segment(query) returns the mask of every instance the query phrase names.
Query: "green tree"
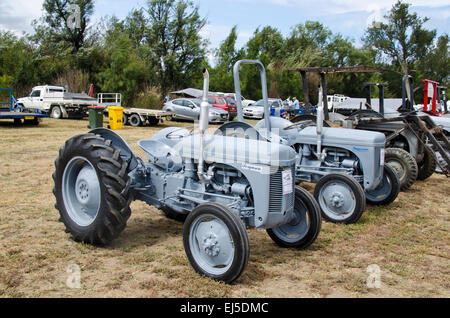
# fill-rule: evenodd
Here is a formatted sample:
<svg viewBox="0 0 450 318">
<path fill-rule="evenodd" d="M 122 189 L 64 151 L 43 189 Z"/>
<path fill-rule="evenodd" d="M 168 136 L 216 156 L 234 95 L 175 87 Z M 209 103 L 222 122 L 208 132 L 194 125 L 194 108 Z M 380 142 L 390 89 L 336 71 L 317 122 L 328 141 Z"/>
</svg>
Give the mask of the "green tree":
<svg viewBox="0 0 450 318">
<path fill-rule="evenodd" d="M 103 71 L 99 73 L 98 78 L 102 91 L 107 92 L 118 92 L 122 93 L 124 105 L 127 106 L 132 105 L 135 97 L 140 90 L 144 89 L 146 80 L 145 67 L 145 63 L 138 57 L 134 48 L 133 47 L 133 42 L 128 36 L 128 34 L 117 34 L 115 39 L 110 38 L 106 43 L 108 50 L 108 67 Z"/>
<path fill-rule="evenodd" d="M 449 38 L 448 34 L 443 34 L 445 35 L 440 36 L 436 42 L 432 47 L 431 52 L 424 58 L 419 62 L 419 68 L 422 74 L 429 79 L 437 81 L 444 85 L 450 84 L 450 76 L 449 72 L 450 68 L 450 51 Z"/>
<path fill-rule="evenodd" d="M 84 44 L 85 41 L 88 34 L 88 25 L 94 9 L 94 0 L 45 0 L 43 4 L 44 13 L 43 20 L 50 28 L 56 40 L 62 40 L 68 42 L 72 47 L 74 52 L 77 53 Z"/>
<path fill-rule="evenodd" d="M 211 91 L 230 92 L 234 92 L 233 67 L 237 60 L 241 59 L 243 55 L 243 50 L 236 50 L 236 42 L 238 37 L 237 26 L 234 26 L 230 32 L 227 38 L 222 42 L 220 47 L 215 52 L 216 66 L 211 73 Z"/>
<path fill-rule="evenodd" d="M 435 30 L 430 31 L 423 28 L 424 24 L 430 19 L 420 17 L 415 13 L 410 13 L 410 4 L 399 1 L 392 7 L 389 13 L 385 16 L 386 22 L 377 22 L 367 29 L 363 40 L 367 46 L 373 49 L 376 53 L 376 62 L 392 65 L 390 68 L 404 75 L 411 75 L 415 67 L 420 60 L 425 59 L 429 52 L 436 34 Z"/>
<path fill-rule="evenodd" d="M 191 81 L 192 74 L 196 74 L 201 67 L 205 62 L 206 46 L 207 42 L 201 38 L 199 33 L 206 23 L 205 19 L 200 17 L 199 8 L 194 5 L 192 1 L 181 0 L 177 1 L 173 0 L 149 0 L 147 9 L 149 24 L 147 37 L 147 41 L 152 53 L 150 57 L 159 81 L 163 93 L 166 94 L 169 89 L 187 86 Z"/>
</svg>

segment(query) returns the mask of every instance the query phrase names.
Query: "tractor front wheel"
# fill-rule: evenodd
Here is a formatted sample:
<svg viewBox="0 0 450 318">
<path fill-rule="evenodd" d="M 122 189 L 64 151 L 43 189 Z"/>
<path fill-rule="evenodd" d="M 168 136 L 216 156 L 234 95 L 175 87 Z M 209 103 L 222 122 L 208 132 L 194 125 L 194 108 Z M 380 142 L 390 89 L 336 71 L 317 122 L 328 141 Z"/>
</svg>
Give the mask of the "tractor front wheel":
<svg viewBox="0 0 450 318">
<path fill-rule="evenodd" d="M 395 201 L 399 194 L 400 190 L 400 184 L 399 179 L 395 171 L 389 165 L 385 165 L 384 170 L 384 175 L 383 179 L 381 183 L 377 189 L 370 191 L 366 191 L 366 198 L 368 203 L 372 205 L 382 206 L 383 205 L 388 205 Z"/>
<path fill-rule="evenodd" d="M 285 248 L 294 248 L 305 249 L 315 242 L 321 230 L 322 219 L 319 205 L 313 196 L 305 189 L 297 187 L 295 195 L 295 205 L 292 219 L 290 223 L 285 224 L 273 229 L 267 230 L 267 232 L 273 241 L 279 246 Z"/>
<path fill-rule="evenodd" d="M 226 283 L 231 283 L 238 279 L 246 268 L 248 262 L 250 251 L 248 236 L 244 224 L 235 212 L 234 212 L 227 207 L 216 203 L 207 203 L 200 205 L 190 213 L 184 226 L 183 240 L 186 253 L 190 263 L 197 273 L 218 281 L 222 281 Z"/>
<path fill-rule="evenodd" d="M 60 213 L 60 221 L 66 225 L 66 232 L 71 234 L 75 241 L 103 246 L 108 244 L 120 235 L 125 228 L 131 213 L 130 207 L 131 199 L 130 191 L 131 179 L 128 175 L 128 163 L 123 161 L 120 155 L 120 150 L 114 148 L 110 142 L 95 134 L 78 135 L 67 141 L 60 151 L 59 156 L 55 163 L 56 170 L 53 176 L 55 186 L 53 192 L 56 198 L 56 208 Z"/>
<path fill-rule="evenodd" d="M 334 223 L 352 224 L 357 222 L 360 219 L 364 212 L 366 207 L 366 199 L 364 191 L 361 185 L 351 176 L 344 174 L 329 174 L 322 178 L 317 184 L 315 188 L 315 197 L 321 209 L 323 218 L 328 221 Z"/>
</svg>

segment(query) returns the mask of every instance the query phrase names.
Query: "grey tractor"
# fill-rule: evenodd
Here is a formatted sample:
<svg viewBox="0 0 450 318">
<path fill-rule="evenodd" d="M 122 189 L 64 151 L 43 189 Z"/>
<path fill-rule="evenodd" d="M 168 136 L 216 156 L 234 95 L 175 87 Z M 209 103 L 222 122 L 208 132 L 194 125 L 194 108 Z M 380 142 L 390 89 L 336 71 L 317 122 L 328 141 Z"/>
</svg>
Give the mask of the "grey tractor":
<svg viewBox="0 0 450 318">
<path fill-rule="evenodd" d="M 264 65 L 258 61 L 241 60 L 236 63 L 234 69 L 234 76 L 236 95 L 240 97 L 241 91 L 240 86 L 239 69 L 242 64 L 255 64 L 260 68 L 263 91 L 263 98 L 266 102 L 265 112 L 265 119 L 257 123 L 255 127 L 243 122 L 242 107 L 238 100 L 238 122 L 228 123 L 218 129 L 217 134 L 230 136 L 234 135 L 245 138 L 280 142 L 294 149 L 296 153 L 296 160 L 295 177 L 296 183 L 307 182 L 316 183 L 315 190 L 315 196 L 321 208 L 323 217 L 330 222 L 350 224 L 357 222 L 361 217 L 366 208 L 366 201 L 375 205 L 387 205 L 396 200 L 400 190 L 400 186 L 398 178 L 394 170 L 389 166 L 385 164 L 385 148 L 386 138 L 382 133 L 366 131 L 323 127 L 323 107 L 319 107 L 317 123 L 309 120 L 293 123 L 285 119 L 271 116 L 267 101 L 266 78 Z"/>
<path fill-rule="evenodd" d="M 105 129 L 97 129 L 85 134 L 73 137 L 61 148 L 53 177 L 55 185 L 56 206 L 67 231 L 78 242 L 103 246 L 117 238 L 125 228 L 131 214 L 130 205 L 133 200 L 139 200 L 157 208 L 186 217 L 183 233 L 183 242 L 187 258 L 195 271 L 213 279 L 230 283 L 238 279 L 247 266 L 250 250 L 246 228 L 254 228 L 266 230 L 275 243 L 282 247 L 306 248 L 314 242 L 320 233 L 321 225 L 320 209 L 314 197 L 305 190 L 295 186 L 295 176 L 296 154 L 292 147 L 268 142 L 207 134 L 209 105 L 207 101 L 209 82 L 209 75 L 205 69 L 204 88 L 199 127 L 199 131 L 176 128 L 168 128 L 161 131 L 152 138 L 139 141 L 139 145 L 146 153 L 149 158 L 145 161 L 135 156 L 126 141 L 115 132 Z"/>
</svg>

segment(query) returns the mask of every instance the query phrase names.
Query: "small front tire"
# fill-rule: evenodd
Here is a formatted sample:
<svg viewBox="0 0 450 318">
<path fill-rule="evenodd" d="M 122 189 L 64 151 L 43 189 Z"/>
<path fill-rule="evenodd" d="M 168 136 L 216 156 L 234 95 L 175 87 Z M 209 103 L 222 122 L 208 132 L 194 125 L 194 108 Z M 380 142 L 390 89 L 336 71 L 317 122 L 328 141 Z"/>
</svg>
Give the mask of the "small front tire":
<svg viewBox="0 0 450 318">
<path fill-rule="evenodd" d="M 361 185 L 351 176 L 344 174 L 329 174 L 322 178 L 316 185 L 314 195 L 321 209 L 323 218 L 328 221 L 334 223 L 353 224 L 359 221 L 366 208 L 366 199 L 364 191 Z"/>
<path fill-rule="evenodd" d="M 183 241 L 186 254 L 190 263 L 196 272 L 218 281 L 222 281 L 226 283 L 231 283 L 238 279 L 245 269 L 248 263 L 250 251 L 248 236 L 244 224 L 234 211 L 222 205 L 214 203 L 208 203 L 200 205 L 190 213 L 184 226 Z"/>
<path fill-rule="evenodd" d="M 290 223 L 282 225 L 276 228 L 267 230 L 268 234 L 277 245 L 283 248 L 292 248 L 305 249 L 315 242 L 321 230 L 322 220 L 320 208 L 314 197 L 305 189 L 296 187 L 294 214 L 292 221 Z"/>
<path fill-rule="evenodd" d="M 378 188 L 372 191 L 366 191 L 366 195 L 367 203 L 378 206 L 388 205 L 394 202 L 398 196 L 400 191 L 400 183 L 397 174 L 391 166 L 385 164 L 384 171 L 384 176 L 382 182 Z"/>
</svg>

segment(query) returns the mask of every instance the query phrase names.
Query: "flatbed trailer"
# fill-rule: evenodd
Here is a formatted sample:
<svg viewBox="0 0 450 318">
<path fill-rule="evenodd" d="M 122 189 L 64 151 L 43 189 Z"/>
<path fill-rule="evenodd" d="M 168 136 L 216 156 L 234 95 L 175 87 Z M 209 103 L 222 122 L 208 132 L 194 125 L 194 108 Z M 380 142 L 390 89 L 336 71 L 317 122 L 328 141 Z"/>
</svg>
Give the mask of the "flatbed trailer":
<svg viewBox="0 0 450 318">
<path fill-rule="evenodd" d="M 25 123 L 23 124 L 37 125 L 41 122 L 42 118 L 49 118 L 49 114 L 44 112 L 39 111 L 33 112 L 24 112 L 22 108 L 18 104 L 15 98 L 12 93 L 12 89 L 8 88 L 0 88 L 0 92 L 6 92 L 6 101 L 0 101 L 0 120 L 14 120 L 14 123 L 19 124 Z"/>
<path fill-rule="evenodd" d="M 130 125 L 135 127 L 140 126 L 144 126 L 148 123 L 151 126 L 156 126 L 165 119 L 171 120 L 175 113 L 158 110 L 144 109 L 134 108 L 124 108 L 124 125 Z"/>
</svg>

